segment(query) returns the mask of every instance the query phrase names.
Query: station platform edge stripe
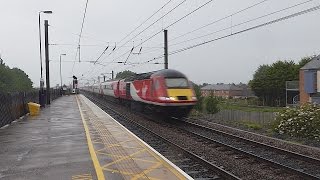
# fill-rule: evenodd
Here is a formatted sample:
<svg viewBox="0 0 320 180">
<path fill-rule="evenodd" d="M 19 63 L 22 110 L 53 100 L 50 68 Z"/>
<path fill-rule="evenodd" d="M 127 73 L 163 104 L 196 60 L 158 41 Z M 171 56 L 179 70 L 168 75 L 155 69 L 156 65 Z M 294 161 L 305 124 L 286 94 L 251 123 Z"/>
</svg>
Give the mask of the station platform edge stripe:
<svg viewBox="0 0 320 180">
<path fill-rule="evenodd" d="M 104 174 L 100 165 L 99 161 L 95 152 L 94 149 L 91 139 L 88 127 L 84 119 L 84 118 L 80 105 L 79 101 L 77 96 L 75 97 L 77 102 L 81 117 L 84 127 L 86 135 L 87 142 L 91 158 L 92 159 L 98 180 L 105 180 Z"/>
</svg>

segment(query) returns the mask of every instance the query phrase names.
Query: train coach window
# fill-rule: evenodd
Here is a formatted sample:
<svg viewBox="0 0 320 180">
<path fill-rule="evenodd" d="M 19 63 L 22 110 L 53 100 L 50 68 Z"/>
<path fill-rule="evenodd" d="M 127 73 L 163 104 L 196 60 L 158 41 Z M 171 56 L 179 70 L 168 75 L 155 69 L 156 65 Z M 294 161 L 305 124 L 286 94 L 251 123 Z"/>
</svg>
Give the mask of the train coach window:
<svg viewBox="0 0 320 180">
<path fill-rule="evenodd" d="M 154 84 L 154 87 L 157 91 L 160 87 L 160 83 L 159 80 L 156 80 Z"/>
<path fill-rule="evenodd" d="M 183 78 L 169 78 L 165 79 L 167 87 L 170 88 L 187 88 L 189 87 L 187 79 Z"/>
</svg>

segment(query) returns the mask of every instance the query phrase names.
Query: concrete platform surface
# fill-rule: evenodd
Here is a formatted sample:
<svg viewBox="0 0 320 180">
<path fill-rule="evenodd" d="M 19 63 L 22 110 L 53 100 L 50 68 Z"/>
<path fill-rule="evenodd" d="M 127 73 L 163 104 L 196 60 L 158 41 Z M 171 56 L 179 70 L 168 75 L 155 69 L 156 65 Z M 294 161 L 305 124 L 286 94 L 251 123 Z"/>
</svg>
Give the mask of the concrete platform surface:
<svg viewBox="0 0 320 180">
<path fill-rule="evenodd" d="M 75 96 L 65 96 L 53 101 L 51 105 L 41 110 L 41 115 L 33 117 L 30 116 L 22 120 L 16 122 L 5 128 L 0 129 L 0 180 L 42 180 L 46 179 L 53 180 L 59 180 L 70 179 L 74 180 L 83 179 L 89 180 L 96 179 L 96 173 L 89 152 L 85 133 L 79 110 Z"/>
<path fill-rule="evenodd" d="M 59 98 L 42 110 L 39 116 L 29 116 L 6 127 L 0 129 L 0 180 L 66 180 L 70 179 L 75 180 L 90 180 L 94 179 L 121 180 L 128 179 L 132 180 L 153 179 L 166 180 L 193 179 L 133 134 L 93 103 L 82 95 L 74 95 Z"/>
<path fill-rule="evenodd" d="M 90 150 L 91 154 L 94 154 L 95 158 L 94 162 L 99 179 L 125 179 L 136 180 L 149 179 L 168 180 L 193 179 L 148 145 L 124 127 L 109 115 L 102 110 L 92 102 L 82 95 L 78 95 L 77 100 L 79 104 L 79 108 L 83 119 L 85 128 L 89 135 L 90 142 L 92 142 Z"/>
</svg>

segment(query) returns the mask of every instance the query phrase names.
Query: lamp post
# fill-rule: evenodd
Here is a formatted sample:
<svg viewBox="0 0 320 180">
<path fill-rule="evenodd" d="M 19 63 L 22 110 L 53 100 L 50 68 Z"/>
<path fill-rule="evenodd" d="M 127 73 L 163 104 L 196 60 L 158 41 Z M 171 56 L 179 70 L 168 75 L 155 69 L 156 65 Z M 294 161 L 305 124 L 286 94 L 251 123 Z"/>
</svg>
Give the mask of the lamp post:
<svg viewBox="0 0 320 180">
<path fill-rule="evenodd" d="M 39 102 L 43 108 L 45 104 L 44 99 L 44 83 L 43 74 L 42 57 L 42 48 L 41 31 L 41 13 L 50 14 L 53 12 L 51 11 L 39 11 L 38 16 L 38 23 L 39 39 L 39 45 L 40 61 L 40 72 L 41 70 L 40 75 L 41 75 L 40 80 L 40 89 Z"/>
<path fill-rule="evenodd" d="M 62 87 L 62 76 L 61 63 L 61 56 L 66 56 L 66 54 L 60 54 L 60 77 L 61 89 Z"/>
<path fill-rule="evenodd" d="M 39 36 L 39 44 L 40 60 L 41 75 L 41 79 L 43 79 L 43 74 L 42 59 L 42 47 L 41 32 L 41 13 L 50 14 L 52 14 L 52 11 L 40 11 L 38 14 L 38 20 Z"/>
</svg>

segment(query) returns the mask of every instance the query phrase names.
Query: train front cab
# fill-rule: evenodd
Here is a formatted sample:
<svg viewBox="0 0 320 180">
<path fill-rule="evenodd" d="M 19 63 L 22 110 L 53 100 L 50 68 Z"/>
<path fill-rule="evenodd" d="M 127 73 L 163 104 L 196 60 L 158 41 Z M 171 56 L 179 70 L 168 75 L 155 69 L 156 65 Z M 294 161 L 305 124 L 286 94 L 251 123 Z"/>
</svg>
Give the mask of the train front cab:
<svg viewBox="0 0 320 180">
<path fill-rule="evenodd" d="M 155 73 L 151 78 L 153 82 L 153 96 L 157 99 L 156 101 L 163 105 L 158 108 L 164 113 L 169 116 L 180 117 L 184 117 L 188 115 L 197 101 L 192 85 L 188 80 L 185 75 L 177 71 L 173 70 L 165 70 Z"/>
</svg>

